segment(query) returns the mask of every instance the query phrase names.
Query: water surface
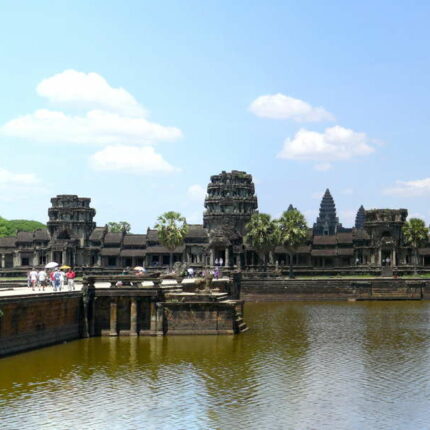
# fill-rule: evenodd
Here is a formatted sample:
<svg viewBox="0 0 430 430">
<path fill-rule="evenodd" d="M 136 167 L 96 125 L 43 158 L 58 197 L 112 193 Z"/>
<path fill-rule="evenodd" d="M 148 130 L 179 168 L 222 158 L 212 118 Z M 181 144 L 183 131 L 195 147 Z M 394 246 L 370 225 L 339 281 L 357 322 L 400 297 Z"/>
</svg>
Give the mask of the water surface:
<svg viewBox="0 0 430 430">
<path fill-rule="evenodd" d="M 155 338 L 97 338 L 72 342 L 0 359 L 0 429 L 361 429 L 430 429 L 430 302 L 353 303 L 259 303 L 246 305 L 245 318 L 251 330 L 241 336 L 198 336 Z"/>
</svg>

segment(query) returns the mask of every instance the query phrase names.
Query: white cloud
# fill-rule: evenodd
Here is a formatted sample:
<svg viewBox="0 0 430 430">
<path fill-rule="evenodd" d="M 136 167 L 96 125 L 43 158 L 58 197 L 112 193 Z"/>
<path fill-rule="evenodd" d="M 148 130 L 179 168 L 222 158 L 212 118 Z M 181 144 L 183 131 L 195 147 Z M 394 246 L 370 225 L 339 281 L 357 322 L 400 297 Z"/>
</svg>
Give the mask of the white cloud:
<svg viewBox="0 0 430 430">
<path fill-rule="evenodd" d="M 66 70 L 63 72 L 52 76 L 41 81 L 36 88 L 37 93 L 41 96 L 56 104 L 86 109 L 92 109 L 99 108 L 105 110 L 122 114 L 128 116 L 146 116 L 146 111 L 132 95 L 122 88 L 114 88 L 109 85 L 105 78 L 96 73 L 85 73 L 74 70 Z"/>
<path fill-rule="evenodd" d="M 202 205 L 206 195 L 206 189 L 200 185 L 196 184 L 190 186 L 187 191 L 188 196 L 190 200 L 201 203 L 202 203 Z"/>
<path fill-rule="evenodd" d="M 365 133 L 358 132 L 338 126 L 325 129 L 323 133 L 301 129 L 298 131 L 292 139 L 286 139 L 281 151 L 277 156 L 278 158 L 298 160 L 308 160 L 326 163 L 334 161 L 347 160 L 357 156 L 362 156 L 371 154 L 375 149 L 368 144 L 369 140 Z"/>
<path fill-rule="evenodd" d="M 21 200 L 26 199 L 28 200 L 33 194 L 38 196 L 46 194 L 50 192 L 46 185 L 35 175 L 31 173 L 16 173 L 0 167 L 0 201 L 12 203 Z"/>
<path fill-rule="evenodd" d="M 25 186 L 25 187 L 29 186 L 38 185 L 40 181 L 34 174 L 24 173 L 15 173 L 10 171 L 6 169 L 0 168 L 0 187 L 19 186 Z"/>
<path fill-rule="evenodd" d="M 430 178 L 425 178 L 416 180 L 408 181 L 396 181 L 396 186 L 383 190 L 384 194 L 392 195 L 396 195 L 406 197 L 412 197 L 428 195 L 430 194 Z"/>
<path fill-rule="evenodd" d="M 73 70 L 69 70 L 44 80 L 37 87 L 38 93 L 53 102 L 62 104 L 67 107 L 74 106 L 85 107 L 85 111 L 76 115 L 57 110 L 41 109 L 29 114 L 12 119 L 1 127 L 0 132 L 7 136 L 22 138 L 31 141 L 53 143 L 106 144 L 151 144 L 161 141 L 173 141 L 183 136 L 181 130 L 175 127 L 168 127 L 149 121 L 145 116 L 145 111 L 129 93 L 123 89 L 110 87 L 104 78 L 95 73 L 84 74 Z"/>
<path fill-rule="evenodd" d="M 277 94 L 260 96 L 252 102 L 249 108 L 251 112 L 260 117 L 279 119 L 291 119 L 297 122 L 308 122 L 335 121 L 335 116 L 321 107 L 314 107 L 302 100 L 291 97 L 279 93 Z"/>
<path fill-rule="evenodd" d="M 136 174 L 167 173 L 178 171 L 178 169 L 168 163 L 160 154 L 156 153 L 153 147 L 139 147 L 120 145 L 108 146 L 91 156 L 90 160 L 90 164 L 95 170 L 106 171 L 123 171 Z"/>
<path fill-rule="evenodd" d="M 159 141 L 171 141 L 181 137 L 181 131 L 173 127 L 166 127 L 150 122 L 144 118 L 126 117 L 108 112 L 98 110 L 90 111 L 84 116 L 71 116 L 59 111 L 41 109 L 31 114 L 16 118 L 3 125 L 2 130 L 5 135 L 23 138 L 41 142 L 93 144 L 110 144 L 115 143 L 138 144 L 149 144 Z"/>
</svg>

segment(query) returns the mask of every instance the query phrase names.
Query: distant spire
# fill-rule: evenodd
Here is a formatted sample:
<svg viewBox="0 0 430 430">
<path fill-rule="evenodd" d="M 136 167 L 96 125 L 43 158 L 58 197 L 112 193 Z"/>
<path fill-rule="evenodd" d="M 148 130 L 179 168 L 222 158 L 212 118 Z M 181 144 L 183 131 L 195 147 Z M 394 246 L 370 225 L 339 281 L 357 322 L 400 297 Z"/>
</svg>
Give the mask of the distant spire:
<svg viewBox="0 0 430 430">
<path fill-rule="evenodd" d="M 343 229 L 336 215 L 336 209 L 335 205 L 334 200 L 328 188 L 327 188 L 322 198 L 320 205 L 319 216 L 316 221 L 314 225 L 314 234 L 319 235 L 331 235 L 336 234 L 337 231 Z"/>
<path fill-rule="evenodd" d="M 288 207 L 287 212 L 294 210 L 296 210 L 295 206 L 294 208 L 292 204 L 291 203 Z"/>
<path fill-rule="evenodd" d="M 358 229 L 362 229 L 364 228 L 365 216 L 365 210 L 363 206 L 364 205 L 361 205 L 357 212 L 355 222 L 355 228 Z"/>
</svg>

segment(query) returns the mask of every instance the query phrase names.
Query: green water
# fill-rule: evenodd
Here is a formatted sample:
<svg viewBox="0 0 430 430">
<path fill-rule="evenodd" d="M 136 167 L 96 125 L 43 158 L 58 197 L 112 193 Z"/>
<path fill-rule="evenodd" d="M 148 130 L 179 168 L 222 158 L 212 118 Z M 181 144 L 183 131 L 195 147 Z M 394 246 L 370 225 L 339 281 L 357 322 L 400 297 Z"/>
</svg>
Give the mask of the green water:
<svg viewBox="0 0 430 430">
<path fill-rule="evenodd" d="M 307 303 L 246 304 L 245 316 L 251 331 L 239 336 L 211 336 L 148 338 L 98 338 L 77 341 L 5 358 L 0 360 L 0 429 L 366 429 L 430 429 L 430 302 L 392 302 L 362 303 Z"/>
</svg>

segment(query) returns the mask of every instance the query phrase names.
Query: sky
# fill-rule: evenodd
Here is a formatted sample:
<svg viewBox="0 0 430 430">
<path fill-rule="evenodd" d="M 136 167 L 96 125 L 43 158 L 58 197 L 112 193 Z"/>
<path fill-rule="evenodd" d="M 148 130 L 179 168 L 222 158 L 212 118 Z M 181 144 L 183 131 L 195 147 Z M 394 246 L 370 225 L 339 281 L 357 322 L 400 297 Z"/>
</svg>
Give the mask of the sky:
<svg viewBox="0 0 430 430">
<path fill-rule="evenodd" d="M 335 200 L 339 218 L 345 227 L 351 227 L 360 204 L 367 208 L 408 208 L 409 215 L 430 221 L 429 115 L 430 85 L 430 2 L 421 1 L 254 1 L 250 0 L 116 1 L 32 1 L 3 1 L 0 6 L 0 95 L 0 216 L 10 219 L 23 218 L 46 222 L 50 198 L 60 193 L 91 197 L 98 226 L 111 221 L 129 221 L 133 232 L 144 232 L 155 224 L 158 215 L 170 210 L 180 211 L 190 223 L 202 223 L 204 193 L 212 175 L 222 171 L 243 170 L 253 175 L 260 211 L 278 217 L 291 203 L 305 214 L 310 225 L 315 221 L 323 191 L 329 188 Z"/>
</svg>

